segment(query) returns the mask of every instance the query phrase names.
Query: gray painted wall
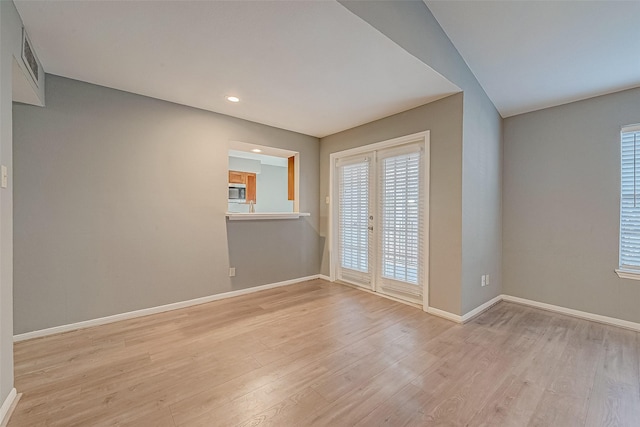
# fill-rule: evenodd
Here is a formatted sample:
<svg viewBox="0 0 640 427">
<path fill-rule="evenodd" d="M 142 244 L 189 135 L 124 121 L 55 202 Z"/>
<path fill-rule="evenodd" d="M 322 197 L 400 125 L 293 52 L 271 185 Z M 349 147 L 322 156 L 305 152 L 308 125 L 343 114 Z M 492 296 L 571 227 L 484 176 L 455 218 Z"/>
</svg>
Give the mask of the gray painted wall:
<svg viewBox="0 0 640 427">
<path fill-rule="evenodd" d="M 318 273 L 320 255 L 318 229 L 319 139 L 238 119 L 55 76 L 47 76 L 47 108 L 14 105 L 15 213 L 15 300 L 14 333 L 21 333 Z M 301 152 L 301 210 L 312 214 L 309 218 L 271 222 L 227 222 L 224 215 L 227 208 L 228 143 L 231 139 Z M 231 280 L 228 276 L 229 265 L 237 268 L 237 276 Z"/>
<path fill-rule="evenodd" d="M 454 83 L 464 91 L 462 178 L 462 261 L 460 287 L 461 299 L 457 308 L 451 312 L 455 314 L 464 314 L 502 293 L 502 243 L 501 211 L 502 188 L 501 184 L 502 170 L 502 119 L 473 74 L 425 4 L 420 1 L 379 1 L 375 2 L 341 1 L 343 5 L 416 57 Z M 483 289 L 480 285 L 480 276 L 484 274 L 491 274 L 491 284 Z"/>
<path fill-rule="evenodd" d="M 9 189 L 0 189 L 0 402 L 4 402 L 13 387 L 13 342 L 11 329 L 13 324 L 12 313 L 12 271 L 11 260 L 12 252 L 11 199 L 12 183 L 10 179 Z M 10 8 L 14 8 L 13 3 L 0 2 L 0 163 L 4 164 L 11 168 L 11 151 L 12 131 L 11 127 L 12 79 L 12 69 L 13 53 L 10 41 L 11 35 L 8 30 L 11 25 Z"/>
<path fill-rule="evenodd" d="M 0 164 L 7 166 L 8 172 L 8 187 L 0 190 L 0 404 L 4 402 L 14 386 L 13 357 L 13 179 L 12 142 L 13 138 L 12 127 L 12 103 L 13 63 L 18 64 L 18 70 L 27 73 L 21 58 L 22 34 L 22 21 L 12 1 L 0 1 Z M 44 80 L 41 76 L 38 89 L 34 92 L 37 98 L 44 104 Z"/>
<path fill-rule="evenodd" d="M 452 313 L 458 313 L 460 309 L 461 252 L 462 172 L 462 128 L 463 98 L 462 94 L 457 94 L 432 103 L 321 139 L 320 166 L 321 182 L 320 193 L 323 199 L 329 195 L 329 158 L 332 153 L 423 131 L 430 130 L 430 222 L 429 263 L 430 305 Z M 321 220 L 324 237 L 327 232 L 328 206 L 323 203 L 321 209 Z M 322 267 L 322 274 L 329 275 L 329 251 L 325 244 Z"/>
<path fill-rule="evenodd" d="M 475 79 L 465 85 L 464 101 L 463 156 L 463 212 L 462 233 L 463 237 L 462 268 L 462 306 L 461 313 L 467 313 L 502 293 L 502 170 L 503 166 L 502 119 Z M 490 274 L 490 284 L 481 288 L 481 276 L 485 274 Z"/>
<path fill-rule="evenodd" d="M 623 125 L 640 123 L 640 89 L 634 89 L 508 118 L 504 122 L 504 271 L 505 294 L 640 323 L 640 282 L 618 278 L 614 271 L 618 264 L 620 160 L 620 129 Z"/>
</svg>

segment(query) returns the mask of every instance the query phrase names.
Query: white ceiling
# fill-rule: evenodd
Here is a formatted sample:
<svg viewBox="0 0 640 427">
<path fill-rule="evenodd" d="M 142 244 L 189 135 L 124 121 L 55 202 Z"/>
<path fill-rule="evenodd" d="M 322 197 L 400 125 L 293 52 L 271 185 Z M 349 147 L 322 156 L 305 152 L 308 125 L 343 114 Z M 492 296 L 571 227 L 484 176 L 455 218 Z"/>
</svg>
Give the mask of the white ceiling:
<svg viewBox="0 0 640 427">
<path fill-rule="evenodd" d="M 640 86 L 640 1 L 574 1 L 424 1 L 428 6 L 503 117 L 509 116 L 626 89 Z"/>
<path fill-rule="evenodd" d="M 424 104 L 459 91 L 457 87 L 336 2 L 261 2 L 175 1 L 163 2 L 141 1 L 15 1 L 16 5 L 45 70 L 54 74 L 234 116 L 311 135 L 321 137 Z M 233 104 L 225 100 L 225 94 L 241 97 L 241 103 Z"/>
</svg>

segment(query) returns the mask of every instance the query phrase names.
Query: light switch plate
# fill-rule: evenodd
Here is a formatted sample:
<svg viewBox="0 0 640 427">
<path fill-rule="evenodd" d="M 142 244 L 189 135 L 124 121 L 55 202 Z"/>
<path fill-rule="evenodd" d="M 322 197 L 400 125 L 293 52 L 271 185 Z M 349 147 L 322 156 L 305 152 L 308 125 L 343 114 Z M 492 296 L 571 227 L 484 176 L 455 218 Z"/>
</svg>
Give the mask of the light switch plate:
<svg viewBox="0 0 640 427">
<path fill-rule="evenodd" d="M 5 165 L 1 165 L 0 167 L 1 181 L 1 188 L 7 188 L 8 186 L 8 171 L 6 166 Z"/>
</svg>

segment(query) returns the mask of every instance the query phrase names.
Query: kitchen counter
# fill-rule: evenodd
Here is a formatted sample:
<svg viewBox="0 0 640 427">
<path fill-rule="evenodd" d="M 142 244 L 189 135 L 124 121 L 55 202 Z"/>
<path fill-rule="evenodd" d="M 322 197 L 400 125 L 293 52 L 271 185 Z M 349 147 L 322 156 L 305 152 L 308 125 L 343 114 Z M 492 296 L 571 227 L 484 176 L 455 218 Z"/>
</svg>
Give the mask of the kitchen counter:
<svg viewBox="0 0 640 427">
<path fill-rule="evenodd" d="M 310 213 L 256 213 L 237 213 L 227 212 L 226 217 L 230 220 L 262 220 L 285 219 L 297 219 L 301 217 L 305 217 L 310 216 Z"/>
</svg>

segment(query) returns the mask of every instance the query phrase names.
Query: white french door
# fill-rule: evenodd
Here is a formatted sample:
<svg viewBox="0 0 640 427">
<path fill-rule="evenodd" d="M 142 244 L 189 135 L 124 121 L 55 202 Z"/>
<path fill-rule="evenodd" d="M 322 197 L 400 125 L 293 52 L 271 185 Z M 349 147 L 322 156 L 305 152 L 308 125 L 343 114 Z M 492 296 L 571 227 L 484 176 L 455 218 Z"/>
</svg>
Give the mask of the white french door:
<svg viewBox="0 0 640 427">
<path fill-rule="evenodd" d="M 398 293 L 410 300 L 422 300 L 423 282 L 422 248 L 424 241 L 424 224 L 422 218 L 424 199 L 424 186 L 422 178 L 423 149 L 418 143 L 379 151 L 377 155 L 377 204 L 376 215 L 378 219 L 374 228 L 374 234 L 377 238 L 377 249 L 378 267 L 376 284 L 378 291 L 390 294 Z"/>
<path fill-rule="evenodd" d="M 369 287 L 373 284 L 373 268 L 372 249 L 373 225 L 371 188 L 370 187 L 372 175 L 372 155 L 365 155 L 338 160 L 338 182 L 339 254 L 338 275 L 339 279 L 362 286 Z"/>
<path fill-rule="evenodd" d="M 426 165 L 425 142 L 412 142 L 335 158 L 334 184 L 336 189 L 337 208 L 334 212 L 334 221 L 337 226 L 337 258 L 335 262 L 336 279 L 415 303 L 423 303 L 426 275 L 427 182 L 425 169 Z"/>
</svg>

